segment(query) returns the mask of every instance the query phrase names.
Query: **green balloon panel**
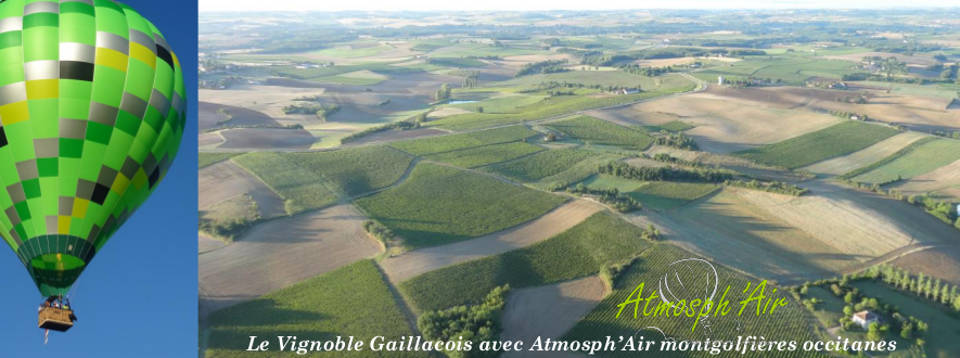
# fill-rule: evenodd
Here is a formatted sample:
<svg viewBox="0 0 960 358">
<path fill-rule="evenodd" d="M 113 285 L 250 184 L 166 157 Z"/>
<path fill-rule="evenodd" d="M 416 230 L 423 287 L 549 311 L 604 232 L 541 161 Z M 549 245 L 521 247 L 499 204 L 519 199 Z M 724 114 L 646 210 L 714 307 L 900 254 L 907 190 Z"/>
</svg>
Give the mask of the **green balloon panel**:
<svg viewBox="0 0 960 358">
<path fill-rule="evenodd" d="M 44 296 L 63 295 L 106 241 L 146 199 L 166 173 L 177 152 L 185 124 L 185 91 L 180 64 L 160 32 L 146 19 L 126 5 L 108 0 L 7 0 L 0 3 L 0 211 L 0 236 L 13 248 Z"/>
</svg>

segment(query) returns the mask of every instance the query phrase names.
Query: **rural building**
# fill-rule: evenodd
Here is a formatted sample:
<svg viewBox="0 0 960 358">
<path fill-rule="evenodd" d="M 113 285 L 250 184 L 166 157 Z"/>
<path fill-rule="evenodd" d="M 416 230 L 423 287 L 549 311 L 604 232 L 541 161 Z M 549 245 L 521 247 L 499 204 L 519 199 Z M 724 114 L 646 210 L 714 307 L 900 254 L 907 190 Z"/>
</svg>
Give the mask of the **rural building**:
<svg viewBox="0 0 960 358">
<path fill-rule="evenodd" d="M 633 88 L 625 88 L 620 91 L 620 94 L 624 95 L 631 94 L 639 93 L 640 91 L 639 89 Z"/>
<path fill-rule="evenodd" d="M 721 85 L 725 84 L 724 83 L 724 79 L 723 76 L 718 76 L 718 83 L 716 84 Z"/>
<path fill-rule="evenodd" d="M 867 310 L 863 310 L 854 314 L 852 317 L 852 321 L 857 324 L 865 330 L 869 328 L 870 324 L 878 322 L 879 318 L 876 314 Z"/>
</svg>

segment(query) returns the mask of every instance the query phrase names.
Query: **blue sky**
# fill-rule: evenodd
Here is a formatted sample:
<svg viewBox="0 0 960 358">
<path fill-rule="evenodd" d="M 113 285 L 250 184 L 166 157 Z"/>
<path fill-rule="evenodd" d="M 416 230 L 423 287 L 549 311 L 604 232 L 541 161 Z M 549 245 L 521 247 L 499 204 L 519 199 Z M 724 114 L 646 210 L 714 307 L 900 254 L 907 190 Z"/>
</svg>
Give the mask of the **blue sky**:
<svg viewBox="0 0 960 358">
<path fill-rule="evenodd" d="M 490 0 L 469 2 L 441 0 L 407 0 L 403 1 L 387 0 L 321 1 L 311 0 L 276 0 L 272 1 L 250 0 L 199 0 L 199 8 L 200 12 L 213 11 L 299 11 L 308 10 L 317 11 L 374 10 L 399 11 L 484 10 L 610 10 L 633 9 L 771 9 L 822 8 L 862 8 L 875 9 L 913 7 L 931 7 L 960 6 L 954 2 L 939 0 L 914 0 L 907 2 L 899 0 L 725 0 L 650 0 L 646 1 L 628 0 L 607 0 L 600 2 L 541 0 L 518 1 L 514 0 Z"/>
<path fill-rule="evenodd" d="M 51 333 L 49 344 L 43 345 L 42 331 L 36 328 L 36 309 L 42 298 L 26 271 L 5 243 L 0 250 L 0 342 L 0 356 L 9 357 L 53 356 L 74 357 L 195 357 L 197 353 L 197 204 L 196 61 L 197 37 L 196 2 L 192 0 L 124 0 L 157 25 L 177 54 L 185 71 L 189 100 L 187 132 L 171 171 L 152 196 L 114 236 L 98 254 L 74 286 L 71 299 L 77 310 L 79 321 L 73 329 L 65 334 Z"/>
</svg>

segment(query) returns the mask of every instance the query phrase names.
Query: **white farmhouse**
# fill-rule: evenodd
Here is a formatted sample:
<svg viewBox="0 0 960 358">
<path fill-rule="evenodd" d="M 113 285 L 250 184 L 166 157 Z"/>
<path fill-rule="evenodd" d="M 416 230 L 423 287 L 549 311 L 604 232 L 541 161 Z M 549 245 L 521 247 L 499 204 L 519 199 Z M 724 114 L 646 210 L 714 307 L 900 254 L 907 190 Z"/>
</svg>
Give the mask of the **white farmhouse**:
<svg viewBox="0 0 960 358">
<path fill-rule="evenodd" d="M 878 322 L 879 318 L 876 314 L 867 310 L 863 310 L 854 314 L 851 320 L 865 330 L 869 328 L 870 324 Z"/>
</svg>

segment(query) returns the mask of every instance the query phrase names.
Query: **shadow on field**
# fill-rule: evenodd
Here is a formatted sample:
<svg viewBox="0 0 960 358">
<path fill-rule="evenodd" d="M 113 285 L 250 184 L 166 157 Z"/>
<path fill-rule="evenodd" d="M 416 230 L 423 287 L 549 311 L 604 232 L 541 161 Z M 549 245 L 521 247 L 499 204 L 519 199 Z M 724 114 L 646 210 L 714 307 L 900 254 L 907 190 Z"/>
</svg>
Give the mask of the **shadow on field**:
<svg viewBox="0 0 960 358">
<path fill-rule="evenodd" d="M 211 329 L 216 329 L 220 327 L 229 327 L 233 329 L 243 329 L 239 327 L 274 326 L 280 324 L 293 325 L 316 322 L 331 318 L 331 316 L 310 311 L 277 306 L 276 301 L 272 299 L 261 298 L 243 303 L 214 312 L 210 316 L 209 320 Z M 276 335 L 275 331 L 272 335 Z"/>
</svg>

